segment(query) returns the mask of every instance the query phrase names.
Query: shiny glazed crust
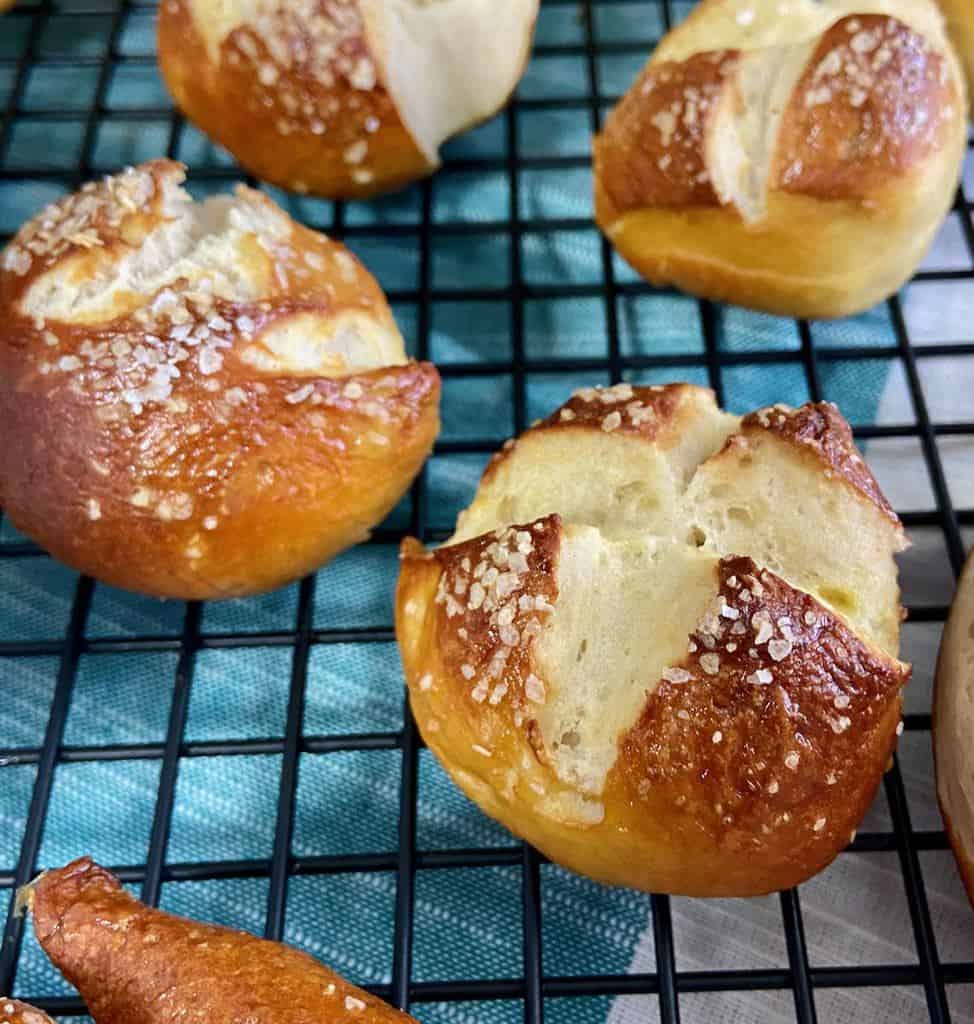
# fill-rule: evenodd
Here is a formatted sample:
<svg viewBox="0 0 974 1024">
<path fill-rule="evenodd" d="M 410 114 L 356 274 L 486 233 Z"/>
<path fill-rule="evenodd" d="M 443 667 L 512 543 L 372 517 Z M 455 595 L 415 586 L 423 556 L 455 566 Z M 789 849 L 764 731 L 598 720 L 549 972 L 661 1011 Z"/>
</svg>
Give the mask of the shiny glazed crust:
<svg viewBox="0 0 974 1024">
<path fill-rule="evenodd" d="M 0 499 L 13 524 L 67 564 L 114 585 L 165 597 L 210 599 L 254 593 L 298 578 L 365 537 L 394 505 L 421 466 L 438 431 L 439 378 L 434 367 L 394 356 L 402 344 L 382 292 L 368 272 L 341 246 L 294 223 L 259 193 L 241 193 L 249 216 L 264 217 L 279 235 L 263 241 L 246 231 L 223 255 L 231 274 L 246 275 L 257 290 L 253 298 L 228 299 L 178 281 L 147 298 L 119 288 L 105 307 L 67 320 L 38 315 L 33 285 L 55 280 L 55 299 L 121 265 L 165 219 L 165 188 L 183 174 L 178 166 L 160 161 L 82 193 L 49 210 L 19 233 L 5 253 L 0 282 L 0 425 L 7 443 L 0 447 Z M 338 362 L 326 376 L 319 368 L 329 354 L 313 345 L 343 331 L 376 338 L 379 365 L 357 371 Z M 392 352 L 394 365 L 381 366 L 382 352 Z"/>
<path fill-rule="evenodd" d="M 257 1019 L 268 1024 L 397 1024 L 414 1020 L 340 977 L 306 953 L 244 933 L 185 919 L 145 906 L 126 892 L 114 876 L 86 858 L 40 876 L 30 894 L 38 942 L 57 968 L 78 989 L 98 1024 L 170 1024 L 180 1021 L 228 1024 Z"/>
<path fill-rule="evenodd" d="M 746 558 L 720 562 L 721 595 L 731 608 L 740 587 L 761 588 L 762 598 L 748 606 L 747 615 L 775 622 L 787 613 L 795 624 L 791 641 L 795 653 L 783 667 L 763 647 L 754 649 L 755 629 L 745 618 L 746 632 L 731 634 L 728 620 L 716 649 L 721 662 L 716 676 L 700 670 L 700 656 L 708 652 L 698 632 L 691 637 L 696 652 L 676 668 L 688 672 L 687 681 L 660 681 L 637 722 L 620 740 L 620 755 L 599 802 L 579 803 L 551 772 L 533 712 L 531 642 L 517 648 L 500 678 L 506 696 L 495 705 L 492 692 L 472 697 L 465 664 L 480 672 L 500 648 L 497 625 L 469 608 L 455 618 L 434 603 L 438 587 L 454 587 L 464 559 L 476 565 L 488 546 L 488 538 L 427 554 L 414 542 L 405 544 L 397 602 L 397 627 L 414 714 L 426 741 L 460 787 L 485 810 L 561 865 L 605 883 L 697 896 L 745 896 L 792 887 L 825 867 L 844 847 L 869 806 L 893 750 L 907 668 L 860 643 L 839 618 Z M 556 558 L 560 529 L 557 517 L 520 528 L 537 539 L 538 553 L 517 596 L 552 604 L 550 561 Z M 520 613 L 513 625 L 530 640 L 523 627 L 542 612 Z"/>
<path fill-rule="evenodd" d="M 894 292 L 916 268 L 952 200 L 964 153 L 966 92 L 955 54 L 888 14 L 850 14 L 836 19 L 810 47 L 785 47 L 782 40 L 757 50 L 721 48 L 724 38 L 736 43 L 741 30 L 730 31 L 737 0 L 707 0 L 672 35 L 702 52 L 669 61 L 666 40 L 611 114 L 594 144 L 596 220 L 620 253 L 650 282 L 782 315 L 831 318 L 861 311 Z M 774 133 L 741 157 L 728 128 L 751 103 L 783 104 L 780 117 L 755 109 L 753 118 Z M 780 98 L 770 69 L 764 86 L 754 86 L 747 72 L 761 59 L 790 69 L 795 78 Z M 761 19 L 775 2 L 754 0 Z M 740 160 L 733 174 L 720 170 Z"/>
</svg>

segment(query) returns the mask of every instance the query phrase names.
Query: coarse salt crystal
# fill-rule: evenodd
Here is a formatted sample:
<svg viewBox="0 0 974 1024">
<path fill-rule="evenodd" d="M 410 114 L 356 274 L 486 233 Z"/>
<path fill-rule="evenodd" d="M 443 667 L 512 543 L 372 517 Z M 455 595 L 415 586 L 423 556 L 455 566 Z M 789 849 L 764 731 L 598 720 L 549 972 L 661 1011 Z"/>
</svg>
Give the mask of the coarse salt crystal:
<svg viewBox="0 0 974 1024">
<path fill-rule="evenodd" d="M 364 140 L 360 139 L 353 143 L 345 149 L 343 156 L 346 163 L 351 164 L 357 164 L 362 162 L 368 151 L 368 143 Z"/>
<path fill-rule="evenodd" d="M 768 652 L 773 661 L 780 662 L 792 652 L 792 642 L 786 639 L 782 640 L 776 639 L 772 639 L 768 645 Z"/>
<path fill-rule="evenodd" d="M 715 675 L 719 672 L 720 664 L 720 660 L 718 655 L 712 652 L 708 652 L 700 656 L 700 664 L 704 671 L 709 675 Z"/>
<path fill-rule="evenodd" d="M 314 392 L 315 388 L 313 383 L 308 383 L 289 393 L 284 396 L 286 402 L 290 404 L 298 404 L 306 400 Z"/>
<path fill-rule="evenodd" d="M 525 695 L 533 702 L 539 704 L 544 704 L 546 699 L 546 690 L 543 681 L 536 674 L 530 673 L 525 681 Z"/>
</svg>

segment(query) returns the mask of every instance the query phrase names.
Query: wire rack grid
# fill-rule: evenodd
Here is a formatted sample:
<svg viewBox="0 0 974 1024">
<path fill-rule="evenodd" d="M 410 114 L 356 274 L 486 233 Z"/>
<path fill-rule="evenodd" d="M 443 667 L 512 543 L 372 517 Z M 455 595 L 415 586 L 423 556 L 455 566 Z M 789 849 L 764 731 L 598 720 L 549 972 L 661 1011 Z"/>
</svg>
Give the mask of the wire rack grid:
<svg viewBox="0 0 974 1024">
<path fill-rule="evenodd" d="M 443 538 L 476 473 L 501 440 L 559 402 L 575 383 L 688 379 L 709 382 L 724 405 L 738 409 L 776 400 L 839 399 L 871 457 L 913 457 L 916 473 L 893 496 L 919 543 L 903 574 L 919 683 L 905 718 L 904 748 L 924 750 L 916 792 L 899 756 L 886 776 L 877 811 L 838 862 L 880 857 L 903 909 L 906 958 L 821 955 L 820 927 L 810 934 L 808 909 L 822 893 L 807 886 L 764 901 L 759 915 L 782 944 L 781 960 L 730 965 L 682 956 L 681 929 L 698 913 L 704 932 L 728 932 L 751 913 L 745 901 L 716 901 L 723 917 L 699 904 L 654 894 L 639 905 L 649 953 L 610 968 L 563 954 L 564 936 L 550 930 L 566 885 L 561 871 L 496 829 L 479 843 L 424 843 L 423 777 L 432 767 L 406 707 L 351 730 L 330 731 L 309 721 L 308 702 L 321 652 L 395 650 L 388 603 L 361 601 L 341 561 L 299 584 L 265 617 L 266 603 L 223 616 L 197 604 L 173 607 L 149 620 L 123 614 L 118 628 L 97 628 L 105 587 L 64 572 L 49 585 L 51 561 L 5 523 L 0 523 L 0 585 L 41 609 L 43 622 L 0 624 L 0 697 L 29 679 L 33 740 L 0 739 L 0 901 L 47 863 L 62 776 L 85 766 L 149 765 L 152 794 L 140 855 L 123 842 L 105 854 L 126 883 L 152 905 L 195 883 L 253 882 L 265 935 L 300 942 L 290 923 L 305 880 L 382 877 L 389 880 L 385 968 L 360 980 L 424 1021 L 676 1021 L 761 1019 L 844 1020 L 858 993 L 908 993 L 884 1004 L 895 1020 L 974 1020 L 974 946 L 944 939 L 938 928 L 962 900 L 929 793 L 929 681 L 932 656 L 974 513 L 965 460 L 974 446 L 974 418 L 943 411 L 943 382 L 972 373 L 974 341 L 962 299 L 974 280 L 974 231 L 963 186 L 945 229 L 953 241 L 938 264 L 939 246 L 909 289 L 864 318 L 829 326 L 752 316 L 651 288 L 630 274 L 592 228 L 587 139 L 657 40 L 691 6 L 667 0 L 545 0 L 531 66 L 514 102 L 493 122 L 450 148 L 438 177 L 374 207 L 280 197 L 303 221 L 344 239 L 376 269 L 418 358 L 436 358 L 444 378 L 444 435 L 408 498 L 363 550 L 388 553 L 405 531 L 432 542 Z M 0 21 L 0 229 L 5 239 L 36 206 L 92 177 L 161 152 L 187 161 L 194 191 L 222 187 L 241 173 L 174 113 L 158 81 L 152 50 L 153 5 L 130 0 L 25 0 Z M 267 852 L 260 856 L 179 856 L 180 784 L 201 761 L 241 765 L 270 756 L 279 770 L 267 810 Z M 305 813 L 300 783 L 310 759 L 381 755 L 394 752 L 395 821 L 382 823 L 380 850 L 352 841 L 316 854 L 294 843 Z M 510 961 L 505 969 L 453 977 L 443 963 L 417 970 L 427 929 L 446 927 L 428 887 L 435 874 L 501 871 Z M 280 728 L 276 735 L 194 735 L 193 700 L 213 662 L 268 651 L 282 680 Z M 72 717 L 87 697 L 86 667 L 98 659 L 116 689 L 132 687 L 135 701 L 155 705 L 156 734 L 73 730 Z M 0 992 L 16 992 L 66 1019 L 85 1014 L 84 1004 L 25 967 L 31 939 L 10 898 L 0 949 Z M 569 904 L 579 934 L 612 916 L 611 896 L 593 886 L 582 903 Z M 899 380 L 901 403 L 892 414 L 867 398 L 876 376 Z M 371 660 L 366 685 L 403 691 L 392 657 Z M 159 678 L 127 678 L 125 665 L 138 656 L 156 659 L 168 687 L 153 697 Z M 741 994 L 772 998 L 766 1012 L 740 1009 Z M 61 587 L 63 615 L 47 615 L 47 590 Z M 481 189 L 502 196 L 489 210 L 472 199 Z M 4 808 L 2 793 L 23 792 L 21 811 Z M 457 251 L 468 268 L 460 276 L 443 254 Z M 392 588 L 395 560 L 384 560 L 381 582 Z M 931 900 L 945 872 L 950 899 Z M 466 331 L 484 344 L 450 347 Z"/>
</svg>

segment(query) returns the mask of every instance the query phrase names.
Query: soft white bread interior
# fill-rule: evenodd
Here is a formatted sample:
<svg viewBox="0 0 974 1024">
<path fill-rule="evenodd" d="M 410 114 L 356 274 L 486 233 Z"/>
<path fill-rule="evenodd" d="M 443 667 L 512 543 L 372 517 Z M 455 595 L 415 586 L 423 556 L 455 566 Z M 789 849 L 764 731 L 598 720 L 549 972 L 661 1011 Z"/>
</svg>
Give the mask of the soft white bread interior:
<svg viewBox="0 0 974 1024">
<path fill-rule="evenodd" d="M 794 884 L 826 864 L 847 841 L 873 794 L 893 744 L 908 667 L 896 660 L 901 612 L 894 557 L 906 544 L 901 525 L 854 447 L 848 426 L 833 406 L 774 407 L 740 418 L 719 411 L 709 391 L 687 385 L 645 389 L 624 384 L 608 389 L 585 389 L 495 457 L 451 540 L 433 553 L 407 544 L 397 602 L 397 630 L 416 718 L 429 744 L 470 797 L 554 859 L 600 880 L 677 893 L 742 895 Z M 731 854 L 749 854 L 741 863 L 724 863 Z"/>
<path fill-rule="evenodd" d="M 166 0 L 160 7 L 159 58 L 168 85 L 185 113 L 259 175 L 293 189 L 334 196 L 364 196 L 398 186 L 431 172 L 440 164 L 439 148 L 448 138 L 493 115 L 509 98 L 526 66 L 539 0 L 191 0 Z"/>
<path fill-rule="evenodd" d="M 946 827 L 968 895 L 974 905 L 974 746 L 971 741 L 974 734 L 974 558 L 969 557 L 959 583 L 942 641 L 936 675 L 933 721 L 933 734 L 938 798 Z"/>
<path fill-rule="evenodd" d="M 470 507 L 460 514 L 452 544 L 511 523 L 525 523 L 556 511 L 565 523 L 593 525 L 609 537 L 629 536 L 636 531 L 711 550 L 720 557 L 745 553 L 833 608 L 892 656 L 897 655 L 900 618 L 896 567 L 889 555 L 905 546 L 903 530 L 854 446 L 847 425 L 829 404 L 795 411 L 783 406 L 762 410 L 742 420 L 718 409 L 709 390 L 687 386 L 657 392 L 648 407 L 628 384 L 611 389 L 585 389 L 558 412 L 553 427 L 572 427 L 590 401 L 611 416 L 613 403 L 623 409 L 617 426 L 592 431 L 561 429 L 530 430 L 493 460 Z M 655 431 L 651 446 L 638 431 L 645 426 Z M 836 477 L 856 481 L 855 486 L 836 486 Z M 629 434 L 619 429 L 630 423 L 635 429 Z M 593 486 L 592 466 L 600 467 Z"/>
<path fill-rule="evenodd" d="M 245 188 L 195 204 L 183 187 L 184 169 L 169 161 L 157 161 L 89 185 L 49 207 L 21 229 L 3 253 L 0 286 L 0 426 L 9 443 L 0 447 L 0 495 L 12 522 L 59 558 L 110 583 L 163 596 L 219 598 L 269 588 L 304 574 L 360 539 L 391 509 L 420 466 L 438 430 L 438 377 L 431 365 L 409 362 L 390 310 L 375 280 L 344 247 L 297 224 L 262 194 Z"/>
<path fill-rule="evenodd" d="M 659 44 L 641 75 L 609 117 L 595 144 L 596 217 L 618 250 L 650 280 L 777 313 L 802 316 L 840 316 L 866 308 L 895 290 L 917 266 L 951 203 L 965 149 L 965 88 L 962 73 L 934 0 L 705 0 Z"/>
<path fill-rule="evenodd" d="M 368 0 L 361 6 L 369 35 L 375 47 L 383 81 L 395 101 L 404 124 L 431 164 L 439 165 L 439 149 L 446 140 L 493 115 L 513 92 L 526 66 L 533 27 L 538 11 L 538 0 Z"/>
</svg>

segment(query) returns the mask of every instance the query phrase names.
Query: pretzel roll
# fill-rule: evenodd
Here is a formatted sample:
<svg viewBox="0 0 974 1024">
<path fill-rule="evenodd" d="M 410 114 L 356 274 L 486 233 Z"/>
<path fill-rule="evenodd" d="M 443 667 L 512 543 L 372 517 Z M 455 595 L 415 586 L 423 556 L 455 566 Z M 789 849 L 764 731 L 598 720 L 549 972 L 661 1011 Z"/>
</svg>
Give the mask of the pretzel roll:
<svg viewBox="0 0 974 1024">
<path fill-rule="evenodd" d="M 20 1001 L 0 997 L 0 1024 L 54 1024 L 51 1018 L 46 1014 Z"/>
<path fill-rule="evenodd" d="M 938 797 L 947 832 L 969 897 L 974 905 L 974 754 L 970 740 L 974 732 L 974 557 L 969 557 L 959 583 L 942 641 L 936 675 L 933 720 L 933 734 Z"/>
<path fill-rule="evenodd" d="M 427 743 L 469 798 L 555 861 L 599 881 L 647 890 L 702 896 L 746 896 L 794 886 L 828 864 L 847 843 L 871 801 L 895 744 L 909 667 L 896 659 L 901 610 L 893 555 L 906 545 L 902 528 L 853 445 L 849 428 L 833 405 L 777 406 L 739 419 L 721 412 L 707 389 L 683 385 L 585 389 L 494 458 L 450 542 L 433 552 L 405 542 L 395 621 L 414 713 Z"/>
<path fill-rule="evenodd" d="M 195 204 L 180 185 L 185 174 L 178 164 L 160 160 L 92 184 L 53 205 L 20 230 L 2 256 L 0 289 L 0 499 L 14 524 L 65 563 L 115 585 L 169 598 L 218 598 L 252 593 L 296 579 L 359 540 L 392 508 L 419 469 L 437 434 L 439 379 L 434 367 L 409 361 L 383 294 L 374 280 L 344 247 L 295 223 L 265 196 L 245 188 Z"/>
<path fill-rule="evenodd" d="M 974 82 L 974 7 L 969 0 L 938 0 L 940 6 L 946 19 L 951 40 L 963 64 L 967 79 L 969 99 L 971 98 L 972 86 Z"/>
<path fill-rule="evenodd" d="M 962 71 L 932 0 L 705 0 L 684 22 L 665 37 L 638 78 L 608 118 L 594 148 L 596 220 L 615 247 L 648 281 L 790 317 L 836 317 L 862 311 L 896 291 L 917 268 L 953 200 L 966 146 L 966 92 Z"/>
<path fill-rule="evenodd" d="M 162 73 L 177 104 L 205 133 L 228 149 L 253 174 L 292 190 L 336 198 L 361 198 L 400 187 L 432 173 L 439 165 L 439 147 L 449 138 L 492 116 L 506 103 L 522 75 L 529 53 L 539 0 L 163 0 L 159 15 L 158 52 Z"/>
<path fill-rule="evenodd" d="M 306 953 L 238 931 L 193 921 L 144 905 L 127 892 L 116 877 L 86 857 L 59 869 L 42 874 L 28 890 L 27 901 L 32 908 L 35 933 L 43 950 L 68 981 L 78 989 L 97 1024 L 173 1024 L 174 1020 L 214 1024 L 416 1024 L 415 1020 L 355 986 Z"/>
</svg>

